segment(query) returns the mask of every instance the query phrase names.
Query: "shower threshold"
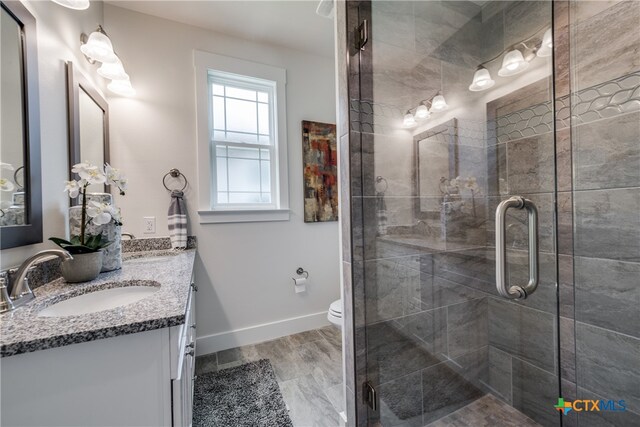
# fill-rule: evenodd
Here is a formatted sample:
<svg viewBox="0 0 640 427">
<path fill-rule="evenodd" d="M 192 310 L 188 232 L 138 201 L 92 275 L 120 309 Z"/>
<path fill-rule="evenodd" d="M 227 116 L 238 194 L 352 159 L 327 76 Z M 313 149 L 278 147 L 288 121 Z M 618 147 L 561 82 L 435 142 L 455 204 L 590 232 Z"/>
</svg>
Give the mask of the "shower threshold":
<svg viewBox="0 0 640 427">
<path fill-rule="evenodd" d="M 490 394 L 487 394 L 483 396 L 456 411 L 426 425 L 425 427 L 466 427 L 470 426 L 479 427 L 540 427 L 542 426 L 521 412 Z"/>
</svg>

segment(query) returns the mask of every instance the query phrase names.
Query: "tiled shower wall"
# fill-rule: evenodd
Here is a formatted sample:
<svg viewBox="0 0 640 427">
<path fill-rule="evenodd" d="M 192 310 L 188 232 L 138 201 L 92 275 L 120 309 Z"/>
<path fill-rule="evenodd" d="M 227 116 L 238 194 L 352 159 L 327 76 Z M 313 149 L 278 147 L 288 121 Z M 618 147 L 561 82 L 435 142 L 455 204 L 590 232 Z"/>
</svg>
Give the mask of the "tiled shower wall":
<svg viewBox="0 0 640 427">
<path fill-rule="evenodd" d="M 406 147 L 414 142 L 397 136 L 377 137 L 386 132 L 384 119 L 361 120 L 366 116 L 391 107 L 348 103 L 349 98 L 373 99 L 373 93 L 356 93 L 362 87 L 357 79 L 360 68 L 371 71 L 371 64 L 359 64 L 360 57 L 352 55 L 352 31 L 361 16 L 372 18 L 367 2 L 337 2 L 341 164 L 345 319 L 345 346 L 348 419 L 352 426 L 358 409 L 360 425 L 366 421 L 366 409 L 361 401 L 360 387 L 366 376 L 365 350 L 381 365 L 368 368 L 385 402 L 392 402 L 384 413 L 398 415 L 397 419 L 381 419 L 383 425 L 423 425 L 422 410 L 437 416 L 482 394 L 471 385 L 488 385 L 491 391 L 545 425 L 557 424 L 558 418 L 548 407 L 558 396 L 557 371 L 561 369 L 563 397 L 592 397 L 626 399 L 630 412 L 569 415 L 564 424 L 586 426 L 638 424 L 639 344 L 640 220 L 640 140 L 638 31 L 633 31 L 640 23 L 639 2 L 555 2 L 557 123 L 554 165 L 551 128 L 535 130 L 534 135 L 510 135 L 509 126 L 497 126 L 495 140 L 486 147 L 488 219 L 502 195 L 521 193 L 534 200 L 541 209 L 541 239 L 543 286 L 524 305 L 476 294 L 493 286 L 492 223 L 486 225 L 487 249 L 470 249 L 456 253 L 429 253 L 393 239 L 376 239 L 375 180 L 371 173 L 387 163 L 386 174 L 397 195 L 411 197 L 412 182 L 406 178 Z M 494 123 L 534 107 L 544 108 L 549 82 L 542 82 L 517 93 L 526 105 L 502 98 L 487 107 Z M 400 93 L 413 103 L 405 74 L 398 78 L 398 68 L 388 71 L 389 88 L 378 88 L 376 99 Z M 561 367 L 556 366 L 555 270 L 553 252 L 555 244 L 559 254 Z M 398 196 L 388 218 L 390 225 L 413 226 L 412 205 Z M 511 273 L 519 282 L 526 276 L 525 239 L 510 250 Z M 401 14 L 389 13 L 389 26 L 382 35 L 392 47 L 402 41 Z M 460 382 L 440 359 L 426 358 L 415 343 L 426 346 L 427 354 L 444 354 L 465 368 Z M 439 399 L 453 389 L 428 390 L 428 385 L 440 381 L 458 389 L 458 400 L 439 407 Z M 553 230 L 553 169 L 558 173 L 558 235 Z M 378 323 L 367 332 L 378 334 L 377 339 L 364 340 L 365 313 L 367 324 Z M 438 320 L 442 312 L 458 328 L 449 332 L 447 322 Z M 535 174 L 517 173 L 527 168 L 531 160 Z M 546 103 L 547 111 L 533 111 L 542 118 L 551 112 Z M 361 305 L 365 300 L 365 270 L 367 287 L 367 310 Z M 382 82 L 385 70 L 378 63 L 379 77 Z M 346 7 L 353 22 L 346 24 Z M 364 241 L 377 243 L 365 250 Z M 381 56 L 385 46 L 374 45 Z M 618 31 L 611 31 L 610 23 L 615 21 Z M 456 320 L 456 303 L 461 317 Z"/>
<path fill-rule="evenodd" d="M 565 8 L 563 33 L 569 49 L 561 54 L 571 65 L 565 68 L 566 83 L 560 86 L 564 91 L 563 106 L 571 105 L 570 127 L 558 131 L 571 149 L 572 179 L 558 194 L 560 222 L 559 246 L 561 250 L 561 270 L 565 273 L 563 282 L 572 286 L 561 288 L 561 312 L 560 325 L 562 352 L 563 395 L 569 397 L 626 400 L 627 412 L 572 413 L 569 425 L 589 426 L 640 425 L 640 224 L 640 1 L 614 1 L 600 2 L 571 0 Z"/>
</svg>

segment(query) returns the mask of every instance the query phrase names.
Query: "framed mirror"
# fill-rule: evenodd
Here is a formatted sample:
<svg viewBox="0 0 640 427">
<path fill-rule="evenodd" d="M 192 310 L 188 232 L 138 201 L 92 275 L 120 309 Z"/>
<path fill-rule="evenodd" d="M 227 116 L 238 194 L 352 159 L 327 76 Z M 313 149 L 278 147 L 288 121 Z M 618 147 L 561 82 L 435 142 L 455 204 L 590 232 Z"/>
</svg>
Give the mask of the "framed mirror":
<svg viewBox="0 0 640 427">
<path fill-rule="evenodd" d="M 107 101 L 98 89 L 78 70 L 74 67 L 72 62 L 67 62 L 67 67 L 69 134 L 69 164 L 72 165 L 86 161 L 100 167 L 109 161 L 109 114 Z M 89 187 L 89 192 L 108 192 L 107 186 L 97 185 Z M 70 173 L 70 179 L 75 179 L 74 174 Z M 71 204 L 76 204 L 78 200 L 73 200 Z"/>
<path fill-rule="evenodd" d="M 454 118 L 443 124 L 434 127 L 414 136 L 415 148 L 416 180 L 416 193 L 418 197 L 416 205 L 416 218 L 439 218 L 444 196 L 451 192 L 450 181 L 459 175 L 457 119 Z"/>
<path fill-rule="evenodd" d="M 42 242 L 42 201 L 38 73 L 35 17 L 18 1 L 1 1 L 0 73 L 1 110 L 0 164 L 0 247 L 4 249 L 38 243 Z"/>
</svg>

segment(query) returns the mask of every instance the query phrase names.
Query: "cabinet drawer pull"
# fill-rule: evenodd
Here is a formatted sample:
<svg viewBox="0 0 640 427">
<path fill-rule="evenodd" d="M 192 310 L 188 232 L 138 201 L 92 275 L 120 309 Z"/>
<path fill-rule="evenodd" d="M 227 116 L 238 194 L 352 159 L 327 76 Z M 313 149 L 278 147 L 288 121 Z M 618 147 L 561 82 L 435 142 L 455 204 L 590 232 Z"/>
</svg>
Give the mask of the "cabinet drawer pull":
<svg viewBox="0 0 640 427">
<path fill-rule="evenodd" d="M 195 343 L 193 342 L 189 344 L 185 347 L 188 348 L 193 349 L 195 347 Z"/>
<path fill-rule="evenodd" d="M 196 293 L 198 290 L 198 288 L 196 284 L 195 283 L 191 283 L 192 290 L 193 289 Z"/>
<path fill-rule="evenodd" d="M 198 377 L 196 374 L 194 377 L 193 375 L 193 381 L 196 381 Z"/>
<path fill-rule="evenodd" d="M 185 353 L 185 356 L 194 356 L 194 354 L 195 354 L 193 349 Z"/>
<path fill-rule="evenodd" d="M 191 325 L 192 330 L 193 329 L 196 329 L 196 324 L 195 323 Z"/>
</svg>

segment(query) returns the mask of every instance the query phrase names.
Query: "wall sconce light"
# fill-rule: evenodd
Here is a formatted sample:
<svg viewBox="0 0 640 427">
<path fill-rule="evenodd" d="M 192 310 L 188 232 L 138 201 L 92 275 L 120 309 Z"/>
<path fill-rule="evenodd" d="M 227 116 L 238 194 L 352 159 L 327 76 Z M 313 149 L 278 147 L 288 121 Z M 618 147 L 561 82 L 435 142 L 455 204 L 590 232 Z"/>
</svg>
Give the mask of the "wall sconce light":
<svg viewBox="0 0 640 427">
<path fill-rule="evenodd" d="M 469 90 L 474 92 L 486 90 L 494 86 L 496 82 L 492 79 L 488 70 L 484 66 L 479 66 L 474 75 L 472 83 L 469 87 Z"/>
<path fill-rule="evenodd" d="M 124 96 L 133 96 L 136 92 L 131 84 L 129 75 L 126 72 L 121 60 L 114 52 L 112 42 L 100 24 L 88 37 L 83 33 L 80 38 L 82 43 L 80 49 L 90 63 L 94 65 L 97 61 L 102 63 L 100 67 L 97 71 L 100 76 L 106 79 L 113 80 L 106 86 L 110 91 L 116 94 Z M 76 2 L 81 0 L 72 0 Z"/>
<path fill-rule="evenodd" d="M 493 87 L 495 83 L 485 65 L 499 59 L 504 54 L 501 67 L 498 72 L 498 76 L 505 77 L 514 76 L 526 70 L 529 66 L 531 61 L 537 57 L 544 57 L 551 56 L 552 52 L 553 44 L 552 30 L 550 28 L 545 31 L 539 46 L 527 45 L 529 41 L 534 40 L 539 37 L 542 28 L 539 28 L 533 35 L 513 45 L 508 49 L 503 51 L 496 56 L 480 64 L 475 72 L 469 91 L 482 91 Z M 524 48 L 515 48 L 520 45 Z"/>
<path fill-rule="evenodd" d="M 77 10 L 85 10 L 89 8 L 90 4 L 89 0 L 51 0 L 55 3 L 70 9 Z"/>
<path fill-rule="evenodd" d="M 98 28 L 87 37 L 85 33 L 81 34 L 81 42 L 82 44 L 80 48 L 81 52 L 85 55 L 90 63 L 100 62 L 105 63 L 111 63 L 117 60 L 111 41 L 101 26 L 99 24 Z"/>
<path fill-rule="evenodd" d="M 503 59 L 502 66 L 498 71 L 498 75 L 504 77 L 516 75 L 522 72 L 528 68 L 529 64 L 525 59 L 521 51 L 517 49 L 512 49 L 505 55 Z"/>
<path fill-rule="evenodd" d="M 114 80 L 106 87 L 111 91 L 119 95 L 126 96 L 134 96 L 136 93 L 135 89 L 132 86 L 129 79 L 125 79 L 119 80 Z"/>
<path fill-rule="evenodd" d="M 418 121 L 421 121 L 429 118 L 431 114 L 446 110 L 449 107 L 440 91 L 430 100 L 423 100 L 415 109 L 415 114 L 412 113 L 412 109 L 407 110 L 404 116 L 403 123 L 403 127 L 408 128 L 416 126 Z M 427 106 L 430 105 L 430 108 Z"/>
<path fill-rule="evenodd" d="M 122 63 L 116 54 L 116 62 L 110 63 L 102 63 L 101 67 L 97 70 L 98 74 L 104 78 L 112 80 L 129 80 L 129 76 L 125 71 Z"/>
<path fill-rule="evenodd" d="M 413 115 L 410 110 L 407 110 L 407 111 L 404 116 L 403 123 L 403 127 L 408 128 L 414 127 L 417 123 Z"/>
<path fill-rule="evenodd" d="M 545 31 L 541 44 L 536 53 L 538 57 L 547 57 L 552 55 L 553 49 L 553 40 L 551 27 Z"/>
<path fill-rule="evenodd" d="M 439 94 L 435 96 L 431 102 L 431 107 L 430 111 L 431 113 L 444 111 L 448 109 L 448 105 L 445 100 L 444 96 L 440 93 L 437 93 Z"/>
<path fill-rule="evenodd" d="M 431 113 L 423 101 L 416 109 L 415 118 L 419 120 L 423 120 L 429 118 Z"/>
</svg>

